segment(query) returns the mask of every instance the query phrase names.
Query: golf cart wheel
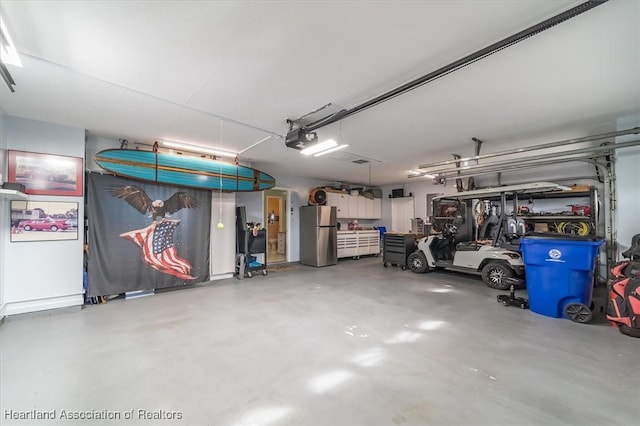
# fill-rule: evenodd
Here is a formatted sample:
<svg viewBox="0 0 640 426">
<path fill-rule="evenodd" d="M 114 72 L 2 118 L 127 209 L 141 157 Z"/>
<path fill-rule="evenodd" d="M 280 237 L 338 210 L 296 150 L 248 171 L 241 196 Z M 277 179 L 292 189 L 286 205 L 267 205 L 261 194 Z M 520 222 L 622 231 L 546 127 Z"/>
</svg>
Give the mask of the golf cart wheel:
<svg viewBox="0 0 640 426">
<path fill-rule="evenodd" d="M 493 289 L 504 290 L 508 290 L 511 284 L 508 279 L 514 277 L 514 272 L 508 267 L 501 263 L 495 262 L 488 262 L 482 270 L 482 279 L 485 284 Z"/>
<path fill-rule="evenodd" d="M 587 323 L 591 321 L 592 317 L 592 312 L 589 307 L 581 303 L 571 303 L 566 306 L 564 310 L 567 317 L 571 320 L 578 323 Z"/>
<path fill-rule="evenodd" d="M 426 257 L 422 251 L 415 251 L 409 255 L 408 260 L 408 264 L 411 271 L 415 273 L 425 273 L 428 268 Z"/>
</svg>

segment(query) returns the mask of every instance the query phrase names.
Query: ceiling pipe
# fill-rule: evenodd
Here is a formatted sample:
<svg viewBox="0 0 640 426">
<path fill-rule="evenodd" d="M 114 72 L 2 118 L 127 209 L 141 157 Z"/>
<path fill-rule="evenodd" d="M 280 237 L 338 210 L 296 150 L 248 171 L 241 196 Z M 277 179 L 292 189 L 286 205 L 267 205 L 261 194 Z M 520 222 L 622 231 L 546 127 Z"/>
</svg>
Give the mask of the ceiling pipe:
<svg viewBox="0 0 640 426">
<path fill-rule="evenodd" d="M 454 165 L 456 161 L 460 161 L 465 162 L 496 157 L 506 155 L 510 155 L 533 151 L 540 149 L 545 149 L 579 143 L 595 141 L 617 137 L 632 134 L 636 134 L 640 133 L 640 127 L 636 127 L 630 129 L 577 138 L 531 146 L 490 153 L 463 158 L 459 160 L 445 160 L 418 166 L 418 168 L 423 169 L 439 166 L 450 165 Z"/>
<path fill-rule="evenodd" d="M 593 180 L 597 181 L 601 183 L 597 177 L 595 176 L 574 176 L 576 177 L 566 178 L 555 178 L 551 179 L 556 183 L 561 182 L 570 182 L 575 183 L 576 181 L 587 180 Z M 519 185 L 520 184 L 528 184 L 538 182 L 540 181 L 537 178 L 536 180 L 526 181 L 522 181 L 518 180 Z"/>
<path fill-rule="evenodd" d="M 608 1 L 609 0 L 589 0 L 515 34 L 490 45 L 429 73 L 386 92 L 351 108 L 342 110 L 313 122 L 303 127 L 308 131 L 313 131 L 353 115 L 410 91 L 473 63 L 481 59 L 544 31 L 585 12 Z"/>
<path fill-rule="evenodd" d="M 495 166 L 484 170 L 477 170 L 468 172 L 460 171 L 460 177 L 471 177 L 489 174 L 506 172 L 528 168 L 552 165 L 559 163 L 574 161 L 592 160 L 594 156 L 584 155 L 581 157 L 575 157 L 563 159 L 550 159 L 541 161 L 514 163 L 508 165 L 504 165 L 499 167 Z M 457 171 L 454 175 L 449 172 L 436 174 L 436 175 L 428 173 L 420 174 L 410 174 L 406 176 L 410 178 L 432 177 L 435 183 L 440 183 L 437 181 L 444 181 L 452 179 L 457 179 L 458 176 Z"/>
<path fill-rule="evenodd" d="M 467 166 L 458 173 L 458 169 L 447 169 L 425 172 L 425 174 L 440 175 L 448 173 L 454 174 L 457 176 L 464 176 L 464 171 L 482 170 L 492 168 L 505 168 L 505 163 L 510 164 L 519 164 L 533 161 L 564 157 L 565 156 L 570 156 L 603 152 L 640 145 L 640 140 L 635 140 L 614 144 L 609 144 L 575 150 L 556 152 L 538 155 L 524 158 L 516 159 L 500 162 L 495 162 L 478 165 Z"/>
<path fill-rule="evenodd" d="M 462 177 L 478 176 L 483 175 L 496 173 L 509 172 L 530 168 L 554 165 L 559 163 L 574 162 L 572 161 L 585 162 L 593 165 L 596 167 L 600 168 L 603 173 L 608 176 L 609 172 L 604 164 L 590 158 L 566 158 L 564 159 L 559 159 L 542 161 L 526 164 L 521 164 L 503 167 L 499 169 L 477 171 L 469 173 L 463 173 Z M 434 178 L 435 183 L 445 182 L 448 180 L 456 178 L 458 176 L 456 175 L 451 176 L 439 175 Z"/>
</svg>

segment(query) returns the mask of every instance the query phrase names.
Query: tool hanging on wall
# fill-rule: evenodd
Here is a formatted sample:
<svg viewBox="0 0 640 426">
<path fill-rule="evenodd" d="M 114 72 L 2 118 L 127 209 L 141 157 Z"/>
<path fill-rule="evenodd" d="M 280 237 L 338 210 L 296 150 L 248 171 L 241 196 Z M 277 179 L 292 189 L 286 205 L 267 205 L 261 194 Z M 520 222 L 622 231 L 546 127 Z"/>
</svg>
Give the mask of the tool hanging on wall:
<svg viewBox="0 0 640 426">
<path fill-rule="evenodd" d="M 457 192 L 470 191 L 476 189 L 475 184 L 474 177 L 469 177 L 467 183 L 467 188 L 465 189 L 461 178 L 456 178 L 456 186 Z M 457 175 L 460 176 L 462 170 L 466 169 L 468 166 L 468 161 L 465 161 L 461 164 L 459 160 L 463 157 L 459 154 L 452 154 L 455 161 L 455 165 L 457 170 Z M 483 142 L 477 138 L 473 137 L 472 139 L 475 144 L 475 156 L 479 156 L 480 152 L 481 146 Z M 478 160 L 476 160 L 474 164 L 478 165 Z"/>
<path fill-rule="evenodd" d="M 458 178 L 456 178 L 456 188 L 457 192 L 463 192 L 464 190 L 462 179 Z M 461 158 L 462 158 L 460 154 L 452 154 L 455 160 L 459 160 Z M 462 164 L 458 161 L 456 161 L 455 165 L 458 170 L 460 169 L 460 164 Z M 460 174 L 460 171 L 458 171 L 458 175 Z"/>
<path fill-rule="evenodd" d="M 479 156 L 482 143 L 484 143 L 482 141 L 474 137 L 473 136 L 472 140 L 475 144 L 475 156 Z M 469 177 L 468 180 L 468 189 L 469 191 L 477 189 L 476 188 L 474 178 L 475 177 Z M 479 165 L 478 160 L 476 160 L 474 164 Z"/>
</svg>

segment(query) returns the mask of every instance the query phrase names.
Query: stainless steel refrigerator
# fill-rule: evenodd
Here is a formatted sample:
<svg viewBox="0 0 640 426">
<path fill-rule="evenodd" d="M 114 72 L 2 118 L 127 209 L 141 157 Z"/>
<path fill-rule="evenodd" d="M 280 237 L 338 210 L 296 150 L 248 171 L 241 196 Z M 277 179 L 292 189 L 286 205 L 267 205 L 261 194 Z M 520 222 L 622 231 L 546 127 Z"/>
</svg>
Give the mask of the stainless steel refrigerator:
<svg viewBox="0 0 640 426">
<path fill-rule="evenodd" d="M 311 266 L 319 267 L 333 265 L 337 264 L 337 237 L 336 216 L 337 214 L 335 206 L 302 206 L 300 210 L 300 263 Z"/>
</svg>

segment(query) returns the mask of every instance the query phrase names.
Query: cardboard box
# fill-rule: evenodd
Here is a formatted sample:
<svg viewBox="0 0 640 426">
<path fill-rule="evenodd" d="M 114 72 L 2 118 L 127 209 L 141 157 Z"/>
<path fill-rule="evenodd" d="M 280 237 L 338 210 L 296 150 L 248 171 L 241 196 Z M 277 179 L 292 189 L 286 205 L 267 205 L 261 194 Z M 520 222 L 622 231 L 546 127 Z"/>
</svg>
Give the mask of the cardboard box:
<svg viewBox="0 0 640 426">
<path fill-rule="evenodd" d="M 549 231 L 547 223 L 535 223 L 534 226 L 534 231 L 537 232 L 547 232 Z"/>
<path fill-rule="evenodd" d="M 572 192 L 589 192 L 592 186 L 590 185 L 575 185 L 570 187 Z"/>
</svg>

